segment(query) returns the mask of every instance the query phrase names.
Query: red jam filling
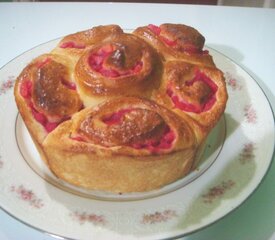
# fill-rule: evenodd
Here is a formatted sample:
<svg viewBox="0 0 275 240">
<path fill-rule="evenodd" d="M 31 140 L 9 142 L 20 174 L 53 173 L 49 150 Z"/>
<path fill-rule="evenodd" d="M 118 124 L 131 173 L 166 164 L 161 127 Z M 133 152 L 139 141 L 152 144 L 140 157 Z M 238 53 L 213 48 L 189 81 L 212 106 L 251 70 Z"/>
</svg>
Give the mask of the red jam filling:
<svg viewBox="0 0 275 240">
<path fill-rule="evenodd" d="M 59 47 L 62 48 L 69 48 L 84 49 L 85 47 L 86 46 L 82 44 L 78 44 L 72 41 L 68 41 L 70 42 L 65 42 L 60 45 Z"/>
<path fill-rule="evenodd" d="M 173 142 L 175 139 L 175 135 L 173 131 L 167 126 L 163 134 L 159 140 L 151 139 L 147 139 L 143 142 L 140 142 L 132 144 L 129 146 L 135 149 L 146 149 L 153 153 L 157 153 L 164 149 L 170 149 L 172 146 Z M 73 140 L 81 142 L 86 142 L 85 138 L 79 135 L 75 135 L 77 136 L 71 136 L 70 138 Z"/>
<path fill-rule="evenodd" d="M 32 86 L 32 82 L 29 80 L 25 80 L 21 83 L 20 88 L 20 93 L 23 98 L 28 99 L 31 97 Z"/>
<path fill-rule="evenodd" d="M 76 86 L 75 83 L 64 80 L 66 79 L 61 79 L 61 81 L 62 85 L 63 85 L 67 88 L 71 90 L 76 90 Z"/>
<path fill-rule="evenodd" d="M 161 28 L 155 25 L 151 24 L 149 24 L 148 27 L 150 30 L 158 36 L 160 37 L 161 41 L 165 43 L 166 45 L 170 46 L 174 46 L 178 43 L 177 42 L 176 40 L 171 40 L 161 35 Z"/>
<path fill-rule="evenodd" d="M 52 60 L 50 59 L 52 58 L 47 57 L 41 61 L 39 61 L 36 63 L 36 67 L 39 69 L 43 67 Z"/>
<path fill-rule="evenodd" d="M 189 44 L 185 46 L 184 47 L 183 51 L 189 54 L 197 54 L 208 55 L 209 53 L 209 51 L 207 50 L 201 50 L 192 44 Z"/>
<path fill-rule="evenodd" d="M 210 89 L 210 93 L 207 97 L 203 102 L 202 104 L 198 105 L 193 104 L 188 102 L 176 95 L 171 87 L 168 87 L 168 88 L 166 92 L 173 102 L 175 107 L 184 111 L 188 112 L 199 113 L 204 112 L 210 110 L 215 103 L 216 101 L 216 93 L 218 89 L 218 86 L 208 77 L 203 73 L 198 71 L 197 70 L 195 77 L 190 81 L 185 82 L 186 87 L 187 86 L 191 86 L 196 82 L 200 81 L 207 85 Z"/>
<path fill-rule="evenodd" d="M 135 74 L 141 71 L 142 67 L 143 67 L 143 63 L 142 61 L 138 61 L 131 69 L 119 71 L 119 70 L 111 68 L 111 67 L 104 66 L 105 60 L 116 50 L 115 47 L 110 44 L 108 44 L 99 49 L 98 51 L 90 55 L 88 62 L 91 68 L 95 71 L 106 77 L 115 78 L 122 76 L 131 75 Z"/>
<path fill-rule="evenodd" d="M 46 115 L 38 111 L 34 106 L 31 99 L 32 95 L 32 82 L 29 80 L 25 80 L 21 82 L 20 88 L 19 90 L 21 95 L 27 102 L 29 107 L 30 107 L 32 114 L 32 115 L 36 121 L 40 123 L 48 133 L 54 130 L 60 123 L 64 121 L 65 120 L 62 120 L 58 122 L 51 122 L 47 119 Z"/>
<path fill-rule="evenodd" d="M 172 40 L 165 37 L 161 35 L 161 28 L 155 25 L 151 24 L 150 23 L 147 27 L 160 38 L 162 42 L 163 42 L 167 45 L 171 47 L 178 45 L 177 44 L 177 40 Z M 186 53 L 191 54 L 201 54 L 206 55 L 210 52 L 207 50 L 203 50 L 203 51 L 198 48 L 194 45 L 192 44 L 187 45 L 189 46 L 184 47 L 183 51 Z"/>
<path fill-rule="evenodd" d="M 160 35 L 161 31 L 161 28 L 153 24 L 149 24 L 147 27 L 153 32 L 157 35 Z"/>
<path fill-rule="evenodd" d="M 160 139 L 157 140 L 152 138 L 153 139 L 147 139 L 143 142 L 133 144 L 130 146 L 136 149 L 146 149 L 153 153 L 156 153 L 164 149 L 170 149 L 172 146 L 172 144 L 175 139 L 175 135 L 173 131 L 167 126 L 166 127 Z"/>
<path fill-rule="evenodd" d="M 77 141 L 82 142 L 86 142 L 84 138 L 78 135 L 74 136 L 70 136 L 71 139 Z"/>
<path fill-rule="evenodd" d="M 135 109 L 123 109 L 119 111 L 114 113 L 109 116 L 103 118 L 102 120 L 105 124 L 110 125 L 116 124 L 120 123 L 122 119 L 125 114 L 134 110 Z"/>
</svg>

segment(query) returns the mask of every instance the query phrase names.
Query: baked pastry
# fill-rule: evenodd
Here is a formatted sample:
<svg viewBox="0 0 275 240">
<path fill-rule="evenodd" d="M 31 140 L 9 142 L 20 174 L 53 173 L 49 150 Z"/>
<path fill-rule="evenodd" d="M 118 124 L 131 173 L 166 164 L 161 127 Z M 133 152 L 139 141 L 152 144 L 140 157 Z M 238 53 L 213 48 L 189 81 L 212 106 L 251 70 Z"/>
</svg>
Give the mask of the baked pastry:
<svg viewBox="0 0 275 240">
<path fill-rule="evenodd" d="M 193 64 L 206 66 L 215 67 L 215 65 L 208 51 L 203 49 L 205 41 L 205 38 L 195 29 L 189 26 L 181 24 L 167 24 L 169 23 L 158 26 L 151 24 L 147 26 L 139 27 L 132 33 L 140 37 L 155 48 L 161 56 L 163 56 L 167 60 L 172 60 L 177 59 L 185 61 Z"/>
<path fill-rule="evenodd" d="M 115 34 L 111 37 L 92 46 L 80 57 L 75 67 L 75 80 L 77 83 L 79 94 L 86 106 L 94 106 L 105 100 L 122 95 L 140 96 L 148 98 L 150 97 L 152 90 L 158 88 L 159 81 L 162 71 L 162 63 L 154 49 L 143 40 L 131 34 L 121 33 L 123 34 Z"/>
<path fill-rule="evenodd" d="M 200 143 L 203 141 L 209 132 L 217 123 L 224 111 L 227 99 L 226 88 L 223 78 L 223 74 L 219 69 L 210 67 L 194 65 L 181 61 L 176 60 L 174 61 L 170 61 L 166 63 L 161 85 L 153 94 L 152 99 L 162 105 L 172 110 L 184 119 L 187 115 L 193 119 L 198 126 L 193 128 Z"/>
<path fill-rule="evenodd" d="M 76 90 L 76 86 L 70 77 L 72 74 L 73 68 L 67 60 L 59 55 L 45 54 L 38 57 L 28 64 L 18 77 L 15 86 L 14 92 L 17 105 L 20 113 L 43 159 L 47 162 L 44 152 L 43 142 L 50 132 L 54 130 L 61 123 L 71 118 L 72 115 L 82 109 L 83 105 Z"/>
<path fill-rule="evenodd" d="M 87 108 L 74 115 L 72 119 L 62 124 L 46 138 L 44 144 L 47 154 L 49 166 L 56 175 L 69 182 L 89 189 L 104 190 L 115 192 L 135 192 L 146 191 L 158 188 L 181 177 L 190 171 L 197 148 L 197 142 L 194 134 L 188 123 L 173 113 L 152 101 L 135 97 L 121 97 L 104 103 L 95 108 Z"/>
<path fill-rule="evenodd" d="M 203 50 L 204 37 L 194 28 L 180 24 L 164 24 L 159 27 L 152 25 L 137 28 L 133 33 L 126 33 L 117 25 L 100 26 L 64 37 L 50 53 L 39 56 L 26 66 L 18 77 L 14 89 L 15 98 L 20 113 L 36 145 L 43 160 L 55 175 L 69 183 L 86 189 L 110 191 L 115 193 L 148 191 L 162 187 L 185 176 L 191 171 L 200 153 L 207 136 L 223 114 L 227 99 L 227 94 L 223 74 L 215 65 L 208 51 Z"/>
</svg>

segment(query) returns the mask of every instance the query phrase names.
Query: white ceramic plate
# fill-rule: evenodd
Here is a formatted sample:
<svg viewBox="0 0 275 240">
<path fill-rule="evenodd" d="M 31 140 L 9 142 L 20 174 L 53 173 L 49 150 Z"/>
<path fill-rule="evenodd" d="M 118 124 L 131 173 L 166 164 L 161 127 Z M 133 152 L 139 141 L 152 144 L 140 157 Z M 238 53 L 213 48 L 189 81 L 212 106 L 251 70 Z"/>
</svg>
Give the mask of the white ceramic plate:
<svg viewBox="0 0 275 240">
<path fill-rule="evenodd" d="M 217 65 L 225 74 L 229 95 L 229 99 L 224 116 L 209 137 L 202 160 L 194 171 L 185 178 L 156 191 L 147 193 L 119 195 L 109 194 L 101 192 L 86 191 L 75 188 L 57 179 L 49 172 L 40 159 L 21 118 L 18 113 L 13 94 L 13 85 L 16 77 L 27 63 L 35 57 L 52 49 L 56 44 L 58 40 L 47 43 L 34 48 L 11 61 L 0 70 L 0 127 L 1 131 L 0 140 L 0 206 L 8 213 L 29 226 L 53 235 L 73 239 L 141 239 L 162 239 L 183 236 L 202 228 L 218 220 L 236 208 L 250 196 L 260 183 L 269 168 L 274 150 L 274 117 L 268 101 L 257 83 L 241 68 L 225 56 L 209 48 Z"/>
</svg>

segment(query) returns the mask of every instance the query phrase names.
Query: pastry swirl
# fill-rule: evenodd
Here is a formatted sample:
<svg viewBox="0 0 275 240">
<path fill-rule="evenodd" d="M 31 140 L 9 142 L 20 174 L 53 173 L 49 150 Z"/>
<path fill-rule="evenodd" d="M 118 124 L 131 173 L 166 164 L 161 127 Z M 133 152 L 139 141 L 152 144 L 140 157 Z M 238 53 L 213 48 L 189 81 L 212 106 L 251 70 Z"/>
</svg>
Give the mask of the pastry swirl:
<svg viewBox="0 0 275 240">
<path fill-rule="evenodd" d="M 44 145 L 47 150 L 49 158 L 49 166 L 55 174 L 69 182 L 92 189 L 102 189 L 110 191 L 127 192 L 131 189 L 131 191 L 147 191 L 165 185 L 164 181 L 172 182 L 186 174 L 191 168 L 197 147 L 197 141 L 192 129 L 187 121 L 182 121 L 177 115 L 149 100 L 133 97 L 122 97 L 104 103 L 94 108 L 87 108 L 79 112 L 70 120 L 65 122 L 46 139 Z M 76 160 L 74 156 L 85 154 L 89 158 L 82 158 L 80 162 L 87 167 L 93 165 L 93 171 L 86 172 L 87 169 L 78 168 L 70 170 L 71 174 L 63 174 L 61 164 L 67 168 L 75 168 L 69 164 Z M 56 152 L 62 152 L 62 156 L 66 156 L 69 152 L 72 157 L 61 158 L 57 161 L 52 159 L 60 158 Z M 118 163 L 123 162 L 123 166 L 114 164 L 111 159 Z M 142 166 L 144 163 L 149 168 L 145 170 Z M 162 154 L 167 154 L 166 158 L 161 157 Z M 161 172 L 165 165 L 166 171 Z M 61 140 L 63 144 L 56 144 Z M 111 175 L 117 177 L 106 178 Z M 90 174 L 89 180 L 86 174 Z M 146 175 L 151 171 L 150 176 Z M 162 177 L 157 177 L 160 173 Z"/>
<path fill-rule="evenodd" d="M 33 60 L 22 72 L 18 78 L 16 86 L 19 90 L 16 95 L 21 101 L 18 100 L 19 110 L 24 111 L 20 108 L 26 107 L 27 113 L 23 114 L 23 118 L 30 120 L 39 127 L 44 130 L 46 137 L 46 134 L 52 131 L 62 122 L 68 119 L 82 108 L 82 103 L 76 91 L 76 86 L 74 82 L 70 77 L 70 68 L 66 66 L 66 60 L 57 55 L 45 54 Z"/>
<path fill-rule="evenodd" d="M 215 65 L 209 52 L 204 49 L 205 38 L 194 28 L 180 24 L 164 24 L 157 26 L 151 24 L 145 27 L 139 27 L 132 33 L 126 33 L 117 25 L 100 26 L 84 31 L 65 36 L 50 53 L 39 56 L 27 65 L 18 77 L 14 89 L 15 99 L 20 113 L 42 158 L 52 172 L 59 178 L 73 185 L 86 189 L 107 191 L 115 193 L 132 192 L 142 192 L 157 189 L 184 177 L 195 167 L 207 136 L 219 120 L 225 109 L 227 98 L 227 93 L 223 74 Z"/>
<path fill-rule="evenodd" d="M 161 55 L 167 60 L 179 59 L 195 64 L 210 66 L 215 66 L 213 61 L 207 50 L 203 50 L 205 39 L 197 30 L 189 26 L 181 24 L 163 24 L 159 26 L 150 24 L 147 26 L 139 27 L 132 33 L 140 37 L 156 48 L 160 55 Z"/>
<path fill-rule="evenodd" d="M 224 111 L 227 97 L 226 87 L 222 71 L 214 68 L 199 66 L 183 62 L 184 61 L 168 61 L 164 67 L 163 81 L 160 88 L 154 94 L 154 100 L 171 109 L 179 115 L 184 117 L 186 114 L 198 122 L 198 124 L 207 129 L 207 133 L 217 122 Z"/>
<path fill-rule="evenodd" d="M 103 146 L 104 147 L 111 147 L 122 146 L 138 150 L 145 150 L 146 153 L 152 153 L 169 152 L 180 148 L 187 148 L 197 144 L 194 138 L 193 132 L 187 123 L 183 124 L 180 118 L 153 102 L 145 99 L 132 97 L 124 97 L 109 101 L 92 110 L 88 110 L 79 116 L 72 128 L 71 138 L 76 140 Z"/>
<path fill-rule="evenodd" d="M 70 60 L 75 64 L 84 52 L 92 46 L 104 40 L 109 40 L 115 36 L 123 34 L 123 30 L 117 25 L 106 25 L 104 26 L 98 26 L 90 29 L 65 36 L 59 43 L 57 47 L 51 52 L 54 54 L 63 55 Z"/>
<path fill-rule="evenodd" d="M 155 52 L 147 43 L 133 35 L 127 34 L 119 34 L 121 35 L 114 36 L 111 41 L 104 41 L 94 46 L 81 57 L 75 67 L 75 78 L 79 88 L 80 96 L 82 96 L 85 106 L 89 106 L 97 104 L 109 98 L 121 95 L 144 96 L 148 97 L 151 93 L 152 89 L 158 86 L 160 74 L 162 70 L 162 65 Z"/>
</svg>

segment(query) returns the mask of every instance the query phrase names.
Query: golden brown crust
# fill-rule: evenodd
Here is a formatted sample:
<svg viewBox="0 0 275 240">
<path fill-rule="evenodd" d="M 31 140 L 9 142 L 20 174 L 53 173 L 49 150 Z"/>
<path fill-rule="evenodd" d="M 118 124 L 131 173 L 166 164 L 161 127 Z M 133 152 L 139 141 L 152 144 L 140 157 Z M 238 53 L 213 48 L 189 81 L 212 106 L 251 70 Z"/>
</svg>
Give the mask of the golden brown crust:
<svg viewBox="0 0 275 240">
<path fill-rule="evenodd" d="M 117 192 L 145 191 L 154 189 L 165 185 L 165 182 L 171 182 L 177 180 L 189 171 L 193 162 L 197 147 L 197 141 L 188 122 L 181 121 L 179 117 L 166 109 L 151 101 L 139 98 L 129 98 L 123 97 L 107 102 L 96 108 L 87 108 L 78 113 L 69 121 L 63 123 L 47 137 L 43 145 L 48 157 L 50 167 L 54 173 L 69 182 L 91 189 L 98 189 Z M 128 122 L 127 128 L 131 128 L 129 134 L 122 140 L 118 137 L 114 143 L 111 132 L 116 130 L 110 126 L 116 125 L 120 135 L 123 134 L 120 127 L 126 123 L 125 119 L 112 119 L 111 123 L 104 121 L 105 117 L 125 109 L 133 111 L 125 113 L 124 118 L 133 118 L 133 122 Z M 165 126 L 169 128 L 170 134 L 165 133 L 155 132 L 153 128 L 158 128 L 160 120 L 140 118 L 140 111 L 158 115 Z M 100 141 L 94 138 L 99 136 L 98 132 L 90 131 L 86 121 L 90 122 L 94 121 L 108 132 L 110 133 L 100 137 Z M 73 172 L 72 169 L 76 163 L 94 170 L 90 178 L 87 178 L 87 168 L 78 167 Z M 141 130 L 136 130 L 135 117 L 140 121 L 144 123 Z M 68 174 L 68 168 L 72 174 Z M 99 131 L 100 127 L 95 129 Z M 58 143 L 62 140 L 62 144 Z M 60 153 L 62 153 L 62 160 Z"/>
<path fill-rule="evenodd" d="M 166 152 L 179 151 L 183 149 L 196 147 L 197 141 L 190 126 L 190 122 L 186 122 L 170 111 L 158 105 L 152 101 L 140 98 L 132 97 L 122 97 L 104 103 L 94 108 L 86 108 L 74 115 L 72 119 L 63 123 L 46 138 L 44 145 L 55 145 L 62 139 L 63 144 L 59 148 L 73 151 L 82 152 L 84 148 L 90 152 L 94 152 L 100 148 L 99 155 L 110 154 L 125 154 L 131 156 L 158 154 Z M 167 145 L 156 144 L 156 151 L 150 147 L 143 147 L 135 145 L 140 142 L 145 143 L 150 140 L 149 145 L 154 140 L 159 141 L 164 132 L 154 131 L 154 128 L 158 128 L 161 121 L 163 127 L 165 127 L 172 131 L 172 139 L 163 139 Z M 122 129 L 124 130 L 128 127 L 129 135 L 123 136 L 123 140 L 116 138 L 117 144 L 114 143 L 110 144 L 112 140 L 113 134 L 123 134 Z M 156 125 L 154 119 L 146 119 L 144 112 L 157 115 L 159 118 Z M 109 118 L 114 114 L 119 113 L 122 111 L 126 111 L 117 117 Z M 93 122 L 99 125 L 91 131 L 90 129 Z M 100 130 L 106 134 L 100 137 Z M 135 124 L 135 121 L 139 121 L 139 125 Z M 67 147 L 66 142 L 72 144 Z M 100 142 L 95 137 L 101 138 Z M 135 129 L 141 125 L 141 129 Z"/>
<path fill-rule="evenodd" d="M 75 89 L 71 89 L 70 84 L 75 84 L 70 78 L 70 73 L 67 67 L 63 64 L 57 61 L 55 56 L 50 56 L 50 55 L 42 59 L 44 62 L 46 58 L 48 62 L 42 67 L 35 69 L 32 74 L 32 84 L 33 88 L 32 93 L 32 97 L 33 103 L 36 108 L 41 111 L 47 115 L 56 116 L 62 115 L 63 116 L 70 116 L 81 108 L 82 104 L 77 93 L 76 93 Z M 30 69 L 31 72 L 34 69 Z"/>
<path fill-rule="evenodd" d="M 180 179 L 190 172 L 202 149 L 208 134 L 220 118 L 224 111 L 227 99 L 226 88 L 222 72 L 216 68 L 211 56 L 203 50 L 205 38 L 195 29 L 181 24 L 163 24 L 158 27 L 153 25 L 137 28 L 132 34 L 126 33 L 117 25 L 100 26 L 64 37 L 50 53 L 41 55 L 28 64 L 17 79 L 14 90 L 15 99 L 20 113 L 42 158 L 56 176 L 74 185 L 90 189 L 117 192 L 137 192 L 153 190 Z"/>
<path fill-rule="evenodd" d="M 207 51 L 203 51 L 204 42 L 204 38 L 198 31 L 191 27 L 185 25 L 179 24 L 163 24 L 158 27 L 153 25 L 150 25 L 142 27 L 138 27 L 133 33 L 146 41 L 154 47 L 165 60 L 171 60 L 180 59 L 180 60 L 199 65 L 215 66 L 211 56 L 209 55 Z"/>
<path fill-rule="evenodd" d="M 106 25 L 104 26 L 100 26 L 94 27 L 90 29 L 65 36 L 58 44 L 56 48 L 53 49 L 52 54 L 63 55 L 68 59 L 75 65 L 82 54 L 95 44 L 104 40 L 109 40 L 114 36 L 122 34 L 123 30 L 117 25 Z"/>
<path fill-rule="evenodd" d="M 50 168 L 57 176 L 66 181 L 77 186 L 95 190 L 103 190 L 116 193 L 131 192 L 141 192 L 148 191 L 159 188 L 185 176 L 190 171 L 193 161 L 194 155 L 191 149 L 173 153 L 160 158 L 157 156 L 137 157 L 133 158 L 126 155 L 118 155 L 106 157 L 87 152 L 85 154 L 81 153 L 75 153 L 74 155 L 69 151 L 60 150 L 52 146 L 49 149 L 49 153 L 48 157 L 51 159 L 55 159 L 55 161 L 50 161 Z"/>
<path fill-rule="evenodd" d="M 72 68 L 63 57 L 51 54 L 44 54 L 33 60 L 22 72 L 17 79 L 14 91 L 17 104 L 20 112 L 28 128 L 32 129 L 33 134 L 31 135 L 37 136 L 37 142 L 41 144 L 46 135 L 61 122 L 71 117 L 74 113 L 79 111 L 82 107 L 82 103 L 76 91 L 76 87 L 74 81 L 71 77 L 72 73 Z"/>
<path fill-rule="evenodd" d="M 192 118 L 197 121 L 197 123 L 207 130 L 207 134 L 211 128 L 213 128 L 224 112 L 228 96 L 227 95 L 225 80 L 221 71 L 216 68 L 198 66 L 180 61 L 168 61 L 165 65 L 161 86 L 158 90 L 153 93 L 153 99 L 159 103 L 172 110 L 182 117 L 188 115 Z"/>
</svg>

